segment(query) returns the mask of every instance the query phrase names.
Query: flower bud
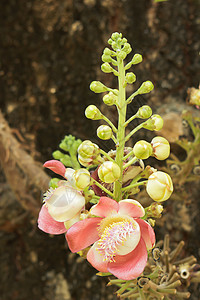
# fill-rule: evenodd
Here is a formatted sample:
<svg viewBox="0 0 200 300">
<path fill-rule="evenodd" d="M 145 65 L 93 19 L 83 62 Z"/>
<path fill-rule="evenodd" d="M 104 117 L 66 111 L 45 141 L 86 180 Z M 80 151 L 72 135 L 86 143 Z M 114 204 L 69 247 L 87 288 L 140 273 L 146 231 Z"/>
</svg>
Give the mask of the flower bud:
<svg viewBox="0 0 200 300">
<path fill-rule="evenodd" d="M 109 126 L 105 125 L 102 125 L 98 127 L 97 131 L 97 135 L 100 139 L 105 140 L 107 140 L 111 138 L 112 136 L 112 130 Z"/>
<path fill-rule="evenodd" d="M 105 48 L 103 52 L 103 54 L 111 56 L 110 55 L 112 54 L 112 50 L 108 49 L 110 48 Z"/>
<path fill-rule="evenodd" d="M 162 130 L 163 124 L 164 123 L 162 117 L 159 115 L 155 114 L 151 116 L 151 118 L 146 121 L 143 127 L 149 130 L 154 131 L 152 130 L 156 131 L 159 131 L 161 128 Z"/>
<path fill-rule="evenodd" d="M 121 51 L 117 53 L 117 55 L 120 59 L 124 60 L 126 58 L 127 54 L 127 53 L 122 50 Z"/>
<path fill-rule="evenodd" d="M 102 57 L 102 61 L 106 63 L 108 63 L 112 62 L 112 59 L 110 55 L 103 54 Z"/>
<path fill-rule="evenodd" d="M 171 195 L 173 191 L 173 184 L 171 178 L 167 173 L 159 171 L 158 171 L 156 172 L 155 172 L 149 176 L 146 188 L 147 192 L 151 198 L 155 201 L 160 202 L 167 200 Z"/>
<path fill-rule="evenodd" d="M 130 84 L 134 83 L 136 81 L 136 77 L 134 73 L 132 72 L 128 72 L 125 77 L 126 82 Z"/>
<path fill-rule="evenodd" d="M 96 120 L 98 120 L 102 119 L 102 115 L 99 109 L 94 105 L 90 105 L 86 108 L 85 112 L 85 116 L 89 119 Z"/>
<path fill-rule="evenodd" d="M 152 148 L 151 144 L 145 141 L 146 140 L 142 140 L 140 141 L 139 141 L 134 145 L 133 150 L 134 155 L 139 159 L 145 159 L 149 158 L 150 155 L 151 157 L 152 152 Z"/>
<path fill-rule="evenodd" d="M 93 81 L 92 83 L 91 81 L 90 87 L 91 91 L 96 92 L 94 93 L 99 93 L 107 91 L 107 90 L 106 86 L 99 81 Z"/>
<path fill-rule="evenodd" d="M 169 142 L 164 138 L 159 136 L 152 139 L 151 143 L 153 150 L 153 155 L 159 160 L 164 160 L 169 157 L 170 151 L 170 147 Z"/>
<path fill-rule="evenodd" d="M 77 170 L 76 170 L 73 175 L 73 176 L 75 183 L 77 189 L 79 190 L 83 190 L 90 185 L 90 172 L 87 170 L 82 168 Z"/>
<path fill-rule="evenodd" d="M 132 51 L 132 49 L 129 43 L 125 43 L 123 49 L 124 53 L 125 51 L 127 55 L 128 54 Z"/>
<path fill-rule="evenodd" d="M 145 83 L 144 81 L 140 87 L 137 92 L 139 93 L 137 94 L 144 94 L 148 93 L 153 90 L 154 86 L 152 82 L 150 81 L 146 81 Z"/>
<path fill-rule="evenodd" d="M 144 106 L 140 107 L 137 113 L 137 115 L 139 118 L 146 119 L 150 117 L 151 117 L 152 113 L 152 111 L 151 107 L 147 105 L 142 105 Z"/>
<path fill-rule="evenodd" d="M 132 59 L 131 63 L 133 64 L 137 64 L 141 62 L 142 62 L 142 55 L 138 54 L 135 54 Z"/>
<path fill-rule="evenodd" d="M 163 207 L 162 205 L 155 202 L 154 202 L 148 207 L 147 211 L 148 215 L 148 217 L 160 218 L 163 211 Z"/>
<path fill-rule="evenodd" d="M 114 70 L 113 69 L 107 61 L 105 64 L 104 62 L 101 66 L 101 70 L 105 73 L 110 73 Z"/>
<path fill-rule="evenodd" d="M 103 97 L 103 101 L 106 105 L 110 106 L 116 103 L 118 98 L 113 92 L 110 92 Z"/>
<path fill-rule="evenodd" d="M 115 41 L 116 41 L 123 36 L 121 35 L 123 34 L 116 32 L 115 32 L 111 35 L 111 39 Z"/>
<path fill-rule="evenodd" d="M 119 179 L 120 175 L 120 170 L 119 166 L 115 163 L 110 161 L 106 161 L 99 167 L 98 171 L 98 175 L 101 181 L 105 182 L 106 183 L 110 183 L 114 182 Z"/>
<path fill-rule="evenodd" d="M 86 202 L 89 202 L 93 197 L 94 195 L 95 197 L 95 194 L 93 190 L 92 189 L 88 189 L 90 190 L 84 191 L 84 195 Z"/>
<path fill-rule="evenodd" d="M 94 143 L 93 143 L 89 140 L 85 140 L 85 141 L 81 143 L 82 144 L 78 147 L 78 151 L 77 149 L 79 155 L 80 155 L 84 158 L 88 158 L 88 159 L 96 157 L 99 155 L 100 151 L 99 146 Z"/>
</svg>

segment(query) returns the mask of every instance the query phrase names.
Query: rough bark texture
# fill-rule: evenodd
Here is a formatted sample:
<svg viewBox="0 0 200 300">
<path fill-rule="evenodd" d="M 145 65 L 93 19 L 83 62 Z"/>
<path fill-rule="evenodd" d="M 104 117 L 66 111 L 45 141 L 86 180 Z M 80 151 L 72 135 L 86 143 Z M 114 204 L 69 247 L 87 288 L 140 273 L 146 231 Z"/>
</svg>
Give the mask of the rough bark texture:
<svg viewBox="0 0 200 300">
<path fill-rule="evenodd" d="M 19 131 L 28 145 L 28 151 L 34 159 L 44 161 L 50 159 L 52 151 L 56 149 L 61 139 L 67 134 L 72 134 L 81 139 L 91 138 L 95 141 L 96 122 L 89 121 L 84 118 L 84 109 L 89 104 L 100 104 L 100 96 L 93 94 L 89 89 L 89 85 L 92 80 L 100 80 L 113 87 L 116 83 L 111 76 L 100 72 L 100 56 L 112 32 L 119 31 L 128 39 L 135 52 L 143 54 L 144 62 L 134 68 L 139 83 L 145 80 L 151 80 L 155 85 L 155 91 L 149 96 L 139 97 L 129 108 L 129 114 L 135 111 L 141 103 L 149 103 L 155 111 L 159 109 L 163 114 L 176 109 L 176 103 L 184 108 L 188 87 L 198 87 L 200 75 L 200 62 L 199 58 L 200 40 L 199 0 L 177 0 L 157 3 L 153 1 L 115 0 L 17 0 L 2 0 L 0 4 L 0 28 L 1 38 L 0 57 L 0 103 L 3 114 L 11 127 Z M 50 238 L 37 230 L 33 233 L 33 222 L 26 216 L 13 227 L 9 225 L 1 226 L 0 267 L 0 275 L 3 283 L 0 288 L 0 300 L 23 299 L 60 300 L 69 299 L 66 277 L 68 281 L 72 299 L 86 300 L 114 299 L 110 288 L 106 288 L 101 279 L 96 278 L 94 270 L 84 262 L 75 263 L 77 257 L 66 252 L 63 237 Z M 26 212 L 17 203 L 2 174 L 0 190 L 2 210 L 6 202 L 12 216 L 10 220 Z M 0 142 L 3 171 L 7 177 L 4 155 L 5 146 Z M 198 291 L 193 290 L 191 300 L 199 299 Z M 110 109 L 110 117 L 116 122 L 116 112 Z M 20 157 L 15 160 L 15 166 L 24 161 L 20 152 Z M 25 189 L 31 186 L 30 178 L 26 178 L 29 182 Z M 196 240 L 196 250 L 199 246 Z M 193 226 L 194 233 L 197 228 Z"/>
</svg>

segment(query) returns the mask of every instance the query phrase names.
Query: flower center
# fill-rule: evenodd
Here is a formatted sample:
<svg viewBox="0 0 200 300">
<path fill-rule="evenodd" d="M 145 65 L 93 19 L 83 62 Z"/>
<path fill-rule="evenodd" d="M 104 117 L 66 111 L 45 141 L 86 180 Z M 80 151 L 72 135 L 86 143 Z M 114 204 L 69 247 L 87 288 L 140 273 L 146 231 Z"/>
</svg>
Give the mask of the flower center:
<svg viewBox="0 0 200 300">
<path fill-rule="evenodd" d="M 140 232 L 139 225 L 135 221 L 125 217 L 119 216 L 114 216 L 109 218 L 108 216 L 109 220 L 104 219 L 100 227 L 101 232 L 100 236 L 100 240 L 98 241 L 98 245 L 97 249 L 103 257 L 103 261 L 114 262 L 114 257 L 117 255 L 124 255 L 130 252 L 135 248 L 139 241 L 140 237 Z M 108 223 L 106 227 L 106 223 Z"/>
</svg>

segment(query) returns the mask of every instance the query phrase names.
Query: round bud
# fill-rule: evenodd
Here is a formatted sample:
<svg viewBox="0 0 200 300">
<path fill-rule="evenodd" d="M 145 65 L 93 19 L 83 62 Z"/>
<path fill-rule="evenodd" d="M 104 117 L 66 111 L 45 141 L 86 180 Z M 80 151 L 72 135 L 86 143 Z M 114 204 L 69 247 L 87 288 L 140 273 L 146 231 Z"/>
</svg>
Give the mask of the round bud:
<svg viewBox="0 0 200 300">
<path fill-rule="evenodd" d="M 137 64 L 141 62 L 142 62 L 142 55 L 138 54 L 135 54 L 133 57 L 132 62 L 131 60 L 132 64 Z"/>
<path fill-rule="evenodd" d="M 134 73 L 132 72 L 128 72 L 125 77 L 126 82 L 130 84 L 134 83 L 136 81 L 136 77 Z"/>
<path fill-rule="evenodd" d="M 159 136 L 152 139 L 151 143 L 153 150 L 153 155 L 159 160 L 164 160 L 169 157 L 170 151 L 170 147 L 169 142 L 164 138 Z"/>
<path fill-rule="evenodd" d="M 102 57 L 102 61 L 105 62 L 109 63 L 112 62 L 112 59 L 110 55 L 103 54 Z"/>
<path fill-rule="evenodd" d="M 101 70 L 106 73 L 110 73 L 114 70 L 113 69 L 107 61 L 105 64 L 104 62 L 101 66 Z"/>
<path fill-rule="evenodd" d="M 142 140 L 140 141 L 139 141 L 134 145 L 133 150 L 134 155 L 139 159 L 145 159 L 149 158 L 150 155 L 151 157 L 152 152 L 152 148 L 151 144 L 145 141 L 146 140 Z"/>
<path fill-rule="evenodd" d="M 98 127 L 97 131 L 97 135 L 100 139 L 105 140 L 107 140 L 111 138 L 112 136 L 112 130 L 109 126 L 105 125 L 102 125 Z"/>
<path fill-rule="evenodd" d="M 101 181 L 102 181 L 106 183 L 110 183 L 114 182 L 119 179 L 120 175 L 120 170 L 119 166 L 115 163 L 110 161 L 105 161 L 98 169 L 98 175 Z"/>
<path fill-rule="evenodd" d="M 153 90 L 154 86 L 152 82 L 150 81 L 146 81 L 145 83 L 144 81 L 140 87 L 137 92 L 139 93 L 137 94 L 144 94 L 148 93 Z"/>
<path fill-rule="evenodd" d="M 159 171 L 157 171 L 155 172 L 149 176 L 146 188 L 147 192 L 151 198 L 155 201 L 160 202 L 167 200 L 171 195 L 173 191 L 173 184 L 171 178 L 167 173 Z"/>
<path fill-rule="evenodd" d="M 73 175 L 73 176 L 75 183 L 77 189 L 79 190 L 83 190 L 90 185 L 90 172 L 87 170 L 82 168 L 77 170 L 76 170 Z"/>
<path fill-rule="evenodd" d="M 163 120 L 161 116 L 157 114 L 155 114 L 151 116 L 151 118 L 154 122 L 154 130 L 157 131 L 161 130 L 163 126 L 164 121 Z"/>
<path fill-rule="evenodd" d="M 162 117 L 159 115 L 155 114 L 153 115 L 152 115 L 150 119 L 147 120 L 143 126 L 145 128 L 149 130 L 154 131 L 152 130 L 159 131 L 161 129 L 162 129 L 164 121 L 163 123 L 163 121 Z"/>
<path fill-rule="evenodd" d="M 150 117 L 151 117 L 152 113 L 152 110 L 150 106 L 146 105 L 145 105 L 141 107 L 140 107 L 137 113 L 137 115 L 139 118 L 146 119 Z"/>
<path fill-rule="evenodd" d="M 106 105 L 110 106 L 115 104 L 117 101 L 118 97 L 116 95 L 115 96 L 113 92 L 110 92 L 103 97 L 103 101 Z"/>
<path fill-rule="evenodd" d="M 81 143 L 82 144 L 78 147 L 78 151 L 77 149 L 79 156 L 80 154 L 82 158 L 87 158 L 89 159 L 95 157 L 95 158 L 99 155 L 100 151 L 99 147 L 94 142 L 93 144 L 90 140 L 86 140 Z"/>
<path fill-rule="evenodd" d="M 107 91 L 107 90 L 106 86 L 99 81 L 93 81 L 92 83 L 91 81 L 90 88 L 91 90 L 96 93 L 99 93 Z"/>
<path fill-rule="evenodd" d="M 89 119 L 96 120 L 98 120 L 102 119 L 102 115 L 99 109 L 94 105 L 90 105 L 86 108 L 85 112 L 85 116 Z"/>
<path fill-rule="evenodd" d="M 103 54 L 107 55 L 111 55 L 112 54 L 112 50 L 108 49 L 110 48 L 105 48 L 103 52 Z M 112 40 L 111 39 L 111 41 L 112 41 Z"/>
<path fill-rule="evenodd" d="M 111 38 L 109 38 L 108 43 L 110 45 L 112 45 L 113 41 Z M 107 49 L 107 48 L 106 47 L 106 49 Z"/>
<path fill-rule="evenodd" d="M 117 55 L 120 59 L 124 60 L 126 58 L 127 54 L 125 51 L 121 50 L 121 51 L 117 53 Z"/>
<path fill-rule="evenodd" d="M 115 32 L 111 35 L 111 39 L 115 41 L 116 41 L 123 36 L 121 35 L 123 34 L 117 33 L 119 32 Z"/>
<path fill-rule="evenodd" d="M 123 49 L 124 53 L 125 51 L 127 55 L 128 54 L 132 51 L 132 49 L 129 43 L 125 43 Z"/>
</svg>

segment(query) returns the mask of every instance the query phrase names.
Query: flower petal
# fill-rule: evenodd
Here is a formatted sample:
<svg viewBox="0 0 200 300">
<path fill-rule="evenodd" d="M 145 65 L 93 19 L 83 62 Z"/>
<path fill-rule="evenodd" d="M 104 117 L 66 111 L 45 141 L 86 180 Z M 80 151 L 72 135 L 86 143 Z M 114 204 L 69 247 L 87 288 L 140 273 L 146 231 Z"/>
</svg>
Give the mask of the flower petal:
<svg viewBox="0 0 200 300">
<path fill-rule="evenodd" d="M 63 222 L 58 222 L 53 219 L 48 212 L 47 206 L 43 205 L 40 211 L 38 219 L 38 225 L 39 229 L 40 229 L 45 232 L 51 234 L 61 234 L 66 232 L 67 230 L 65 227 Z"/>
<path fill-rule="evenodd" d="M 145 221 L 141 219 L 136 219 L 135 221 L 140 225 L 141 233 L 141 235 L 146 245 L 147 249 L 147 250 L 152 249 L 155 243 L 155 234 L 153 228 Z"/>
<path fill-rule="evenodd" d="M 69 229 L 66 234 L 66 238 L 70 249 L 73 252 L 77 252 L 85 248 L 86 248 L 95 242 L 99 239 L 98 228 L 99 224 L 102 219 L 103 218 L 90 218 L 83 220 L 76 223 L 71 227 Z"/>
<path fill-rule="evenodd" d="M 104 217 L 105 217 L 111 214 L 112 212 L 117 213 L 119 209 L 119 204 L 114 200 L 110 198 L 106 197 L 101 197 L 98 203 L 99 204 L 94 205 L 90 210 L 90 213 L 97 216 Z"/>
<path fill-rule="evenodd" d="M 94 268 L 101 272 L 108 272 L 107 266 L 109 262 L 103 261 L 103 257 L 97 249 L 98 245 L 97 246 L 98 242 L 96 242 L 90 249 L 87 254 L 87 259 Z"/>
<path fill-rule="evenodd" d="M 53 172 L 58 174 L 64 177 L 66 169 L 65 167 L 60 161 L 56 160 L 50 160 L 46 162 L 45 162 L 43 166 L 53 171 Z"/>
<path fill-rule="evenodd" d="M 130 280 L 136 278 L 141 275 L 146 265 L 147 259 L 147 253 L 146 246 L 142 238 L 141 237 L 140 241 L 137 246 L 133 251 L 126 255 L 122 256 L 116 256 L 115 258 L 115 262 L 109 262 L 108 265 L 108 271 L 118 278 L 124 280 Z"/>
<path fill-rule="evenodd" d="M 126 200 L 121 200 L 119 203 L 119 214 L 127 215 L 130 216 L 134 218 L 143 217 L 145 215 L 145 211 L 141 204 L 137 201 L 132 199 L 124 199 Z"/>
</svg>

